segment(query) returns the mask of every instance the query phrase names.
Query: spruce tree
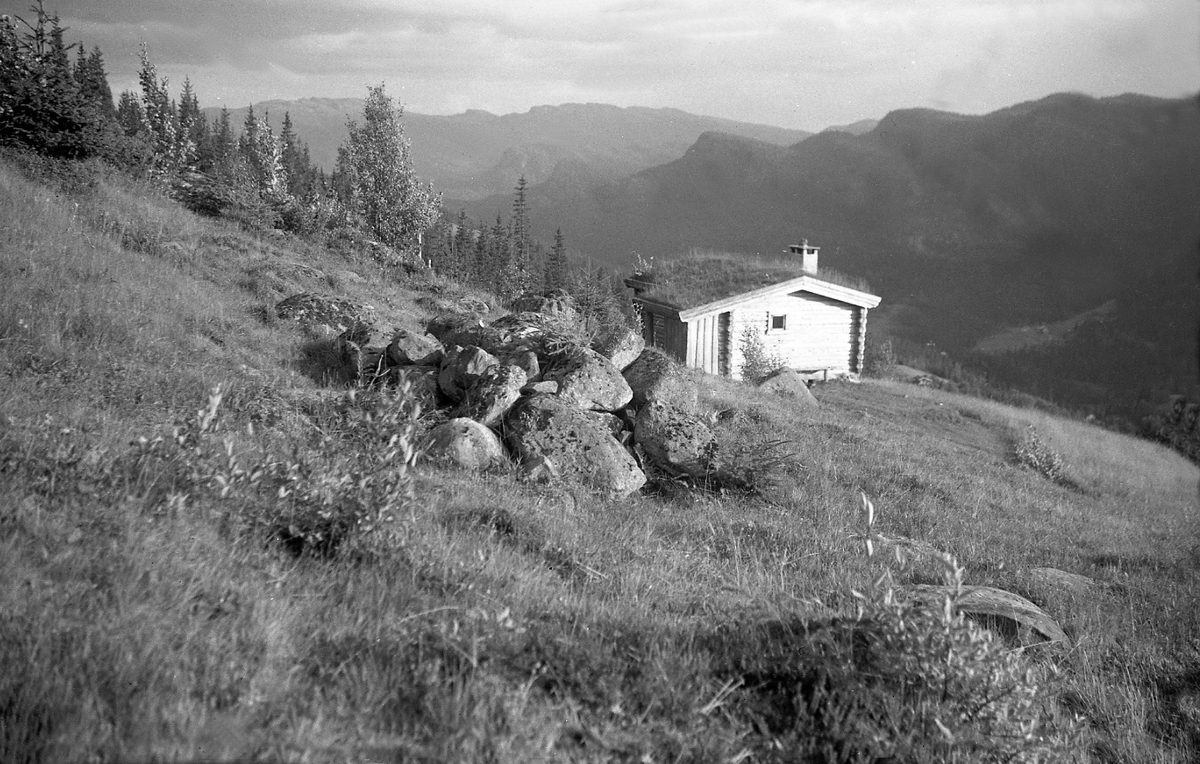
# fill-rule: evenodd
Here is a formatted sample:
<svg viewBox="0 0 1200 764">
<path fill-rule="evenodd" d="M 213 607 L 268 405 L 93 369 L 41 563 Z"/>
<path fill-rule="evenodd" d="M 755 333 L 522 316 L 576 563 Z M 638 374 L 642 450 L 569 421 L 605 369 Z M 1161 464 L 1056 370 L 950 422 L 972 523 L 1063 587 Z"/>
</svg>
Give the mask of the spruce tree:
<svg viewBox="0 0 1200 764">
<path fill-rule="evenodd" d="M 527 192 L 527 182 L 522 174 L 515 189 L 511 227 L 511 250 L 508 268 L 508 288 L 516 294 L 526 291 L 531 280 L 531 238 L 529 228 Z"/>
<path fill-rule="evenodd" d="M 36 14 L 36 22 L 30 23 L 19 17 L 0 17 L 0 143 L 21 144 L 44 154 L 71 158 L 85 156 L 92 151 L 87 138 L 95 126 L 96 112 L 90 108 L 72 71 L 68 53 L 72 46 L 65 45 L 58 17 L 47 14 L 39 0 L 32 9 Z"/>
<path fill-rule="evenodd" d="M 561 228 L 556 230 L 554 244 L 549 256 L 545 271 L 545 289 L 547 293 L 565 291 L 568 287 L 568 264 L 565 243 Z"/>
</svg>

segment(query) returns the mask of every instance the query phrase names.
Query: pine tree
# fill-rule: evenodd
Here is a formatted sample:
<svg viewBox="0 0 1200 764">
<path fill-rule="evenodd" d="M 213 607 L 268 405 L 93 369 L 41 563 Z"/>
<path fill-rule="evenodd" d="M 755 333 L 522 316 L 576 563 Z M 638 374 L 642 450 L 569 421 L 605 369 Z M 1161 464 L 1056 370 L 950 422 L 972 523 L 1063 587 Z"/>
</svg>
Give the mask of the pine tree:
<svg viewBox="0 0 1200 764">
<path fill-rule="evenodd" d="M 339 152 L 340 170 L 345 173 L 346 192 L 352 209 L 360 217 L 366 230 L 380 242 L 399 249 L 419 249 L 424 231 L 432 226 L 440 215 L 440 195 L 434 193 L 430 187 L 421 185 L 413 169 L 409 142 L 404 136 L 400 119 L 403 109 L 396 109 L 382 85 L 369 89 L 361 125 L 353 120 L 347 121 L 348 139 Z"/>
<path fill-rule="evenodd" d="M 200 109 L 197 97 L 189 78 L 185 78 L 181 93 L 178 112 L 181 131 L 186 133 L 194 149 L 194 157 L 196 168 L 202 171 L 210 171 L 214 163 L 210 132 L 208 123 Z"/>
<path fill-rule="evenodd" d="M 456 268 L 459 273 L 458 279 L 465 283 L 474 283 L 476 276 L 475 259 L 472 255 L 474 251 L 470 223 L 466 215 L 465 209 L 461 209 L 455 226 L 454 250 L 456 255 Z"/>
<path fill-rule="evenodd" d="M 126 136 L 136 136 L 148 130 L 144 109 L 137 95 L 131 91 L 126 90 L 121 93 L 117 108 L 117 121 Z"/>
<path fill-rule="evenodd" d="M 523 174 L 519 179 L 515 191 L 511 224 L 511 257 L 508 265 L 509 271 L 508 277 L 509 287 L 516 294 L 524 292 L 532 281 L 531 274 L 531 238 L 529 228 L 527 192 L 527 183 Z"/>
<path fill-rule="evenodd" d="M 233 134 L 229 112 L 227 107 L 222 107 L 221 111 L 214 121 L 210 132 L 212 137 L 211 153 L 214 166 L 218 165 L 228 160 L 234 153 L 237 147 L 237 142 Z"/>
<path fill-rule="evenodd" d="M 279 137 L 282 153 L 281 158 L 284 170 L 288 192 L 297 199 L 310 199 L 316 182 L 316 173 L 311 163 L 308 146 L 299 140 L 288 112 L 285 113 Z"/>
<path fill-rule="evenodd" d="M 95 131 L 97 114 L 83 95 L 72 71 L 68 54 L 72 46 L 65 45 L 58 17 L 45 12 L 41 0 L 32 9 L 36 14 L 36 21 L 32 24 L 19 17 L 0 16 L 0 143 L 22 144 L 36 151 L 53 156 L 80 157 L 92 153 L 94 147 L 88 143 L 89 134 Z"/>
<path fill-rule="evenodd" d="M 565 243 L 561 228 L 556 230 L 554 245 L 550 253 L 545 270 L 545 289 L 547 293 L 567 290 L 568 284 L 568 264 Z"/>
<path fill-rule="evenodd" d="M 170 182 L 195 161 L 195 148 L 186 129 L 180 122 L 178 109 L 169 96 L 167 78 L 158 79 L 155 67 L 149 60 L 147 48 L 144 44 L 141 49 L 141 59 L 142 67 L 139 73 L 139 80 L 142 90 L 142 105 L 148 140 L 153 150 L 152 177 Z"/>
<path fill-rule="evenodd" d="M 79 87 L 81 97 L 98 111 L 98 117 L 110 121 L 116 119 L 116 111 L 111 88 L 108 82 L 100 47 L 95 47 L 88 55 L 80 45 L 74 75 Z"/>
</svg>

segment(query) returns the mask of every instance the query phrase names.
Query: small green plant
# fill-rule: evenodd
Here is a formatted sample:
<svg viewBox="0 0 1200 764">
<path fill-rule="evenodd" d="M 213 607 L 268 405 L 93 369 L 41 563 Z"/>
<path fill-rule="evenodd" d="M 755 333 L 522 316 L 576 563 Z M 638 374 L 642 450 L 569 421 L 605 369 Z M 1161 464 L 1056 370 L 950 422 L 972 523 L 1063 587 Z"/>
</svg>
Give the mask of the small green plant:
<svg viewBox="0 0 1200 764">
<path fill-rule="evenodd" d="M 825 761 L 936 761 L 1009 762 L 1071 761 L 1080 755 L 1080 723 L 1057 714 L 1043 674 L 1018 652 L 1010 651 L 989 631 L 964 618 L 956 605 L 964 591 L 964 569 L 948 554 L 942 558 L 947 595 L 939 608 L 928 608 L 906 598 L 888 568 L 866 591 L 851 591 L 857 603 L 856 618 L 814 633 L 812 643 L 817 664 L 796 701 L 795 731 L 816 730 L 810 738 L 799 735 L 812 754 Z M 862 540 L 867 557 L 874 556 L 875 505 L 862 493 Z M 907 564 L 899 552 L 896 561 Z"/>
<path fill-rule="evenodd" d="M 146 468 L 152 460 L 174 464 L 178 487 L 167 496 L 168 506 L 184 506 L 192 493 L 213 492 L 238 508 L 234 524 L 277 541 L 292 553 L 330 556 L 349 547 L 364 553 L 396 542 L 402 511 L 413 504 L 413 468 L 420 454 L 417 448 L 420 408 L 406 383 L 395 390 L 349 390 L 336 406 L 334 423 L 313 449 L 294 448 L 287 455 L 264 450 L 250 458 L 239 451 L 235 440 L 228 436 L 218 444 L 214 437 L 224 395 L 219 386 L 211 392 L 206 406 L 173 427 L 170 439 L 140 437 L 132 444 L 137 474 L 154 472 Z"/>
<path fill-rule="evenodd" d="M 742 379 L 752 383 L 758 383 L 785 364 L 781 359 L 767 352 L 763 344 L 760 332 L 750 325 L 743 330 L 740 340 L 740 348 L 743 360 L 740 368 Z"/>
<path fill-rule="evenodd" d="M 1015 445 L 1014 453 L 1018 462 L 1033 469 L 1045 477 L 1057 483 L 1066 484 L 1070 480 L 1065 476 L 1066 465 L 1062 457 L 1042 441 L 1032 423 L 1026 429 L 1024 433 Z"/>
</svg>

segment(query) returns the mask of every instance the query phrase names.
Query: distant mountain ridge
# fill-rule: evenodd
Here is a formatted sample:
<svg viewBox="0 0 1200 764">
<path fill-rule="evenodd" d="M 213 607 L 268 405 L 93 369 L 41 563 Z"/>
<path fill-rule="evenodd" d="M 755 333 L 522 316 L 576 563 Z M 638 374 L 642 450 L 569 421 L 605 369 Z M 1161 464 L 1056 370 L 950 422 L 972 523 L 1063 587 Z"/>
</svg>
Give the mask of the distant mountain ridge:
<svg viewBox="0 0 1200 764">
<path fill-rule="evenodd" d="M 404 112 L 404 129 L 413 146 L 414 165 L 419 175 L 455 199 L 476 199 L 492 194 L 509 194 L 522 174 L 531 185 L 549 179 L 564 161 L 571 172 L 594 181 L 617 179 L 677 158 L 705 131 L 716 130 L 786 146 L 809 136 L 807 132 L 693 114 L 671 108 L 621 107 L 591 103 L 533 107 L 526 113 L 498 115 L 476 109 L 448 117 Z M 300 138 L 308 144 L 314 163 L 331 171 L 338 147 L 344 141 L 346 118 L 361 119 L 362 99 L 313 98 L 291 101 L 267 101 L 254 104 L 256 114 L 266 114 L 276 128 L 288 112 Z M 240 126 L 247 112 L 245 108 L 230 110 L 232 123 Z M 210 120 L 219 113 L 218 107 L 203 110 Z"/>
</svg>

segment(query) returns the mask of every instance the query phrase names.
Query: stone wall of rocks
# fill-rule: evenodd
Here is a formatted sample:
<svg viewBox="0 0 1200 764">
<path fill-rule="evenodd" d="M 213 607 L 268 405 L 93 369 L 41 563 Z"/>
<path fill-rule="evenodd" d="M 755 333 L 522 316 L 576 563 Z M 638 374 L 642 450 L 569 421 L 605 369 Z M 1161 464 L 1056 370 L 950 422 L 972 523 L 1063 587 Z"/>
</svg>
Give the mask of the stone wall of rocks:
<svg viewBox="0 0 1200 764">
<path fill-rule="evenodd" d="M 647 466 L 673 476 L 697 479 L 720 469 L 720 455 L 716 439 L 706 423 L 696 414 L 697 390 L 691 377 L 658 350 L 645 348 L 641 336 L 631 331 L 593 346 L 580 343 L 580 333 L 562 330 L 570 321 L 570 307 L 550 305 L 541 310 L 512 313 L 489 323 L 461 315 L 441 316 L 427 323 L 425 334 L 403 331 L 380 337 L 368 324 L 356 325 L 337 338 L 338 352 L 352 379 L 369 386 L 404 385 L 419 402 L 430 427 L 422 445 L 429 463 L 478 472 L 512 465 L 528 479 L 571 481 L 612 497 L 627 496 L 645 485 Z"/>
</svg>

